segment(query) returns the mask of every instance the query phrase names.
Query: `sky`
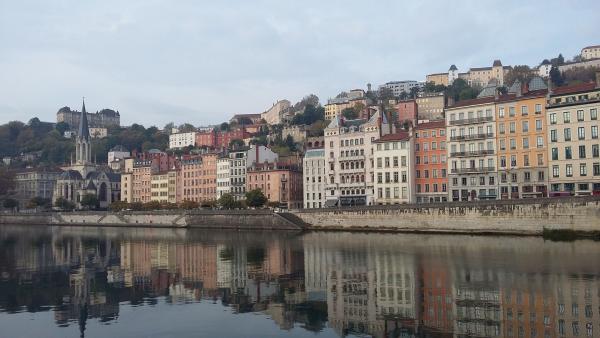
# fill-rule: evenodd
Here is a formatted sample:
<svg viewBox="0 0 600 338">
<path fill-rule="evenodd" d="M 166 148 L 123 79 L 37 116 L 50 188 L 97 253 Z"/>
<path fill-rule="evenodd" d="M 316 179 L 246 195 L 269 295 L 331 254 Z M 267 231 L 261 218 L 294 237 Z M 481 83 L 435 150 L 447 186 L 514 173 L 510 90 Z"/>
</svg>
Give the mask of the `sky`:
<svg viewBox="0 0 600 338">
<path fill-rule="evenodd" d="M 200 126 L 221 123 L 237 113 L 260 113 L 282 98 L 294 102 L 311 93 L 317 95 L 323 104 L 341 91 L 398 80 L 424 80 L 427 73 L 446 72 L 451 64 L 456 64 L 460 71 L 473 67 L 490 66 L 494 59 L 500 59 L 504 65 L 527 64 L 531 66 L 562 53 L 568 59 L 578 54 L 584 46 L 600 44 L 600 0 L 552 1 L 426 1 L 376 1 L 332 0 L 274 1 L 223 0 L 219 1 L 113 0 L 96 1 L 66 0 L 0 0 L 0 123 L 16 120 L 27 121 L 32 117 L 55 122 L 58 108 L 66 106 L 80 110 L 83 96 L 88 112 L 110 107 L 121 112 L 121 125 L 136 123 L 161 127 L 170 122 L 181 124 L 187 122 Z"/>
</svg>

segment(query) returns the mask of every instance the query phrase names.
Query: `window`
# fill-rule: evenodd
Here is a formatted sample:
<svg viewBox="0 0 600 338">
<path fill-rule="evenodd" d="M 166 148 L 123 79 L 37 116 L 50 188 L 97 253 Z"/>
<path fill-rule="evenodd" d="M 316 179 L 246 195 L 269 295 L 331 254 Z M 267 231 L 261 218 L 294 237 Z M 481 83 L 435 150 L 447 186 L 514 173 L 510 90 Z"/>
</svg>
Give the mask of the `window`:
<svg viewBox="0 0 600 338">
<path fill-rule="evenodd" d="M 564 128 L 564 140 L 567 141 L 571 141 L 571 135 L 570 128 Z"/>
<path fill-rule="evenodd" d="M 540 104 L 536 104 L 535 107 L 535 113 L 537 114 L 541 113 L 542 109 L 542 105 Z"/>
<path fill-rule="evenodd" d="M 539 120 L 539 119 L 535 121 L 536 129 L 536 131 L 538 131 L 542 130 L 542 120 Z"/>
<path fill-rule="evenodd" d="M 509 127 L 509 132 L 511 133 L 515 133 L 516 129 L 516 123 L 514 122 L 510 122 Z"/>
<path fill-rule="evenodd" d="M 581 163 L 580 166 L 580 176 L 587 176 L 587 168 L 585 163 Z"/>
<path fill-rule="evenodd" d="M 591 135 L 592 139 L 598 139 L 598 126 L 592 126 L 591 129 Z"/>
<path fill-rule="evenodd" d="M 584 111 L 582 110 L 578 110 L 577 113 L 577 121 L 584 121 Z"/>
<path fill-rule="evenodd" d="M 499 126 L 499 133 L 501 134 L 505 134 L 505 127 L 504 123 L 500 123 Z"/>
<path fill-rule="evenodd" d="M 579 127 L 578 130 L 578 139 L 580 140 L 584 140 L 585 138 L 585 128 L 583 127 Z"/>
<path fill-rule="evenodd" d="M 522 121 L 522 132 L 528 132 L 529 128 L 529 126 L 528 121 Z"/>
<path fill-rule="evenodd" d="M 510 149 L 514 150 L 515 148 L 516 150 L 516 140 L 514 139 L 510 139 Z"/>
<path fill-rule="evenodd" d="M 592 157 L 596 158 L 600 157 L 600 146 L 597 144 L 593 145 L 592 146 Z"/>
<path fill-rule="evenodd" d="M 596 176 L 600 176 L 600 163 L 593 163 L 593 175 Z"/>
<path fill-rule="evenodd" d="M 558 153 L 558 148 L 552 148 L 551 150 L 551 154 L 552 160 L 556 161 L 556 159 L 557 161 L 559 156 Z"/>
<path fill-rule="evenodd" d="M 585 145 L 580 145 L 579 148 L 579 159 L 585 159 L 586 157 L 586 152 Z"/>
<path fill-rule="evenodd" d="M 556 124 L 557 122 L 556 113 L 551 113 L 549 117 L 550 117 L 550 124 Z"/>
<path fill-rule="evenodd" d="M 523 149 L 528 149 L 529 147 L 529 140 L 528 138 L 524 138 L 522 139 Z"/>
<path fill-rule="evenodd" d="M 511 107 L 513 106 L 509 107 L 509 115 L 510 117 L 514 117 L 515 115 L 515 107 Z"/>
<path fill-rule="evenodd" d="M 597 114 L 597 110 L 595 107 L 594 109 L 590 109 L 590 119 L 593 120 L 597 120 L 598 116 Z"/>
<path fill-rule="evenodd" d="M 573 171 L 572 164 L 567 164 L 566 167 L 566 176 L 568 177 L 572 177 L 573 175 Z"/>
<path fill-rule="evenodd" d="M 550 136 L 551 142 L 557 142 L 557 130 L 551 130 L 550 132 Z"/>
<path fill-rule="evenodd" d="M 559 177 L 559 166 L 557 165 L 553 165 L 552 169 L 553 177 Z"/>
<path fill-rule="evenodd" d="M 572 159 L 572 153 L 571 148 L 572 147 L 568 146 L 566 147 L 565 148 L 565 159 Z"/>
<path fill-rule="evenodd" d="M 542 136 L 537 136 L 537 148 L 543 148 L 544 145 L 543 138 Z"/>
<path fill-rule="evenodd" d="M 570 123 L 570 112 L 563 112 L 563 122 L 566 123 Z"/>
<path fill-rule="evenodd" d="M 528 107 L 526 106 L 521 106 L 521 113 L 523 116 L 528 115 Z"/>
<path fill-rule="evenodd" d="M 499 117 L 502 118 L 504 117 L 505 113 L 504 107 L 500 107 L 499 110 Z"/>
</svg>

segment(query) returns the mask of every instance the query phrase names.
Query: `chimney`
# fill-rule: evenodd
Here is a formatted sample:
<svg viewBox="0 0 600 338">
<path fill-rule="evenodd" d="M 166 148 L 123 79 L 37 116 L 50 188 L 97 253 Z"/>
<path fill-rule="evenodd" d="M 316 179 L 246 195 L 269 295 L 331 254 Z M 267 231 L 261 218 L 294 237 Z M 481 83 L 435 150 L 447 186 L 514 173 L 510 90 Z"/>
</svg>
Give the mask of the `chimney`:
<svg viewBox="0 0 600 338">
<path fill-rule="evenodd" d="M 526 83 L 522 84 L 521 89 L 522 89 L 521 93 L 524 94 L 528 93 L 529 91 L 529 84 L 528 82 L 524 82 Z"/>
</svg>

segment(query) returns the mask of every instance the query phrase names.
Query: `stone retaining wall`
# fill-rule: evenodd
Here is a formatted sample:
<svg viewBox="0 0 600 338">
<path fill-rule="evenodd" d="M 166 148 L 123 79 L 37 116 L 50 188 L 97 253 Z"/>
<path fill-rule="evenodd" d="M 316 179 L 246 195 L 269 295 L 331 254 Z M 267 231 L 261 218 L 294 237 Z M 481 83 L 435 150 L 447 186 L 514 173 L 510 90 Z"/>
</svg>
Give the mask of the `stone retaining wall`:
<svg viewBox="0 0 600 338">
<path fill-rule="evenodd" d="M 310 225 L 311 229 L 342 230 L 360 230 L 424 232 L 483 233 L 521 234 L 532 235 L 541 234 L 544 228 L 553 229 L 566 229 L 585 232 L 600 231 L 600 196 L 552 199 L 538 199 L 511 201 L 468 202 L 408 205 L 365 207 L 330 209 L 311 209 L 295 211 L 294 214 Z"/>
</svg>

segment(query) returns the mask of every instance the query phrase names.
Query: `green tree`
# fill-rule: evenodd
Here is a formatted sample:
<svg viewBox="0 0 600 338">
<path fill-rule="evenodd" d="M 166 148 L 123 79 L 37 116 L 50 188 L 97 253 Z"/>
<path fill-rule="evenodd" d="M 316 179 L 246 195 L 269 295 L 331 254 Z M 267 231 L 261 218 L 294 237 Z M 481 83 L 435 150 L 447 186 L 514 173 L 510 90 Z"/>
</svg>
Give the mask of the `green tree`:
<svg viewBox="0 0 600 338">
<path fill-rule="evenodd" d="M 63 122 L 58 122 L 55 126 L 55 128 L 58 132 L 60 135 L 64 135 L 64 132 L 70 129 L 69 125 L 67 123 Z"/>
<path fill-rule="evenodd" d="M 50 208 L 52 205 L 51 200 L 47 198 L 39 197 L 39 196 L 33 198 L 29 200 L 27 204 L 27 208 L 39 208 L 37 207 L 44 208 Z"/>
<path fill-rule="evenodd" d="M 61 197 L 56 200 L 54 205 L 62 210 L 66 210 L 69 211 L 75 209 L 75 204 L 70 201 Z"/>
<path fill-rule="evenodd" d="M 18 201 L 12 198 L 5 198 L 3 202 L 3 207 L 7 209 L 15 209 L 18 205 Z"/>
<path fill-rule="evenodd" d="M 0 196 L 6 195 L 7 194 L 12 191 L 15 187 L 15 175 L 14 171 L 8 169 L 4 167 L 0 167 Z"/>
<path fill-rule="evenodd" d="M 267 198 L 266 197 L 260 189 L 249 190 L 245 195 L 246 199 L 246 204 L 251 207 L 257 207 L 255 208 L 261 207 L 267 202 Z"/>
<path fill-rule="evenodd" d="M 228 123 L 227 122 L 223 122 L 222 124 L 221 122 L 220 129 L 222 131 L 229 131 L 230 129 L 230 127 Z"/>
<path fill-rule="evenodd" d="M 109 210 L 114 211 L 120 211 L 124 210 L 128 208 L 128 204 L 126 202 L 122 201 L 116 201 L 112 203 L 111 203 L 109 207 Z"/>
<path fill-rule="evenodd" d="M 128 204 L 130 210 L 131 209 L 133 211 L 139 211 L 143 210 L 144 206 L 142 202 L 133 202 Z"/>
<path fill-rule="evenodd" d="M 160 202 L 156 201 L 150 201 L 143 204 L 143 210 L 150 211 L 159 210 L 161 209 L 161 205 Z"/>
<path fill-rule="evenodd" d="M 84 194 L 81 199 L 80 203 L 84 208 L 93 210 L 99 207 L 99 201 L 96 195 L 94 194 Z"/>
<path fill-rule="evenodd" d="M 559 87 L 563 85 L 564 84 L 564 80 L 563 76 L 559 70 L 557 66 L 552 66 L 550 70 L 549 75 L 550 79 L 555 86 Z"/>
<path fill-rule="evenodd" d="M 229 146 L 230 149 L 238 149 L 245 146 L 245 144 L 243 140 L 239 139 L 234 139 L 230 141 Z"/>
<path fill-rule="evenodd" d="M 232 209 L 239 208 L 240 206 L 239 202 L 235 200 L 235 199 L 233 195 L 229 193 L 224 193 L 218 200 L 218 205 L 225 209 Z"/>
<path fill-rule="evenodd" d="M 200 205 L 199 204 L 198 202 L 187 200 L 185 200 L 179 204 L 179 208 L 185 210 L 187 210 L 198 209 Z"/>
<path fill-rule="evenodd" d="M 344 109 L 343 109 L 341 113 L 343 117 L 344 117 L 349 120 L 353 120 L 358 118 L 359 115 L 357 111 L 353 107 L 349 107 Z"/>
</svg>

